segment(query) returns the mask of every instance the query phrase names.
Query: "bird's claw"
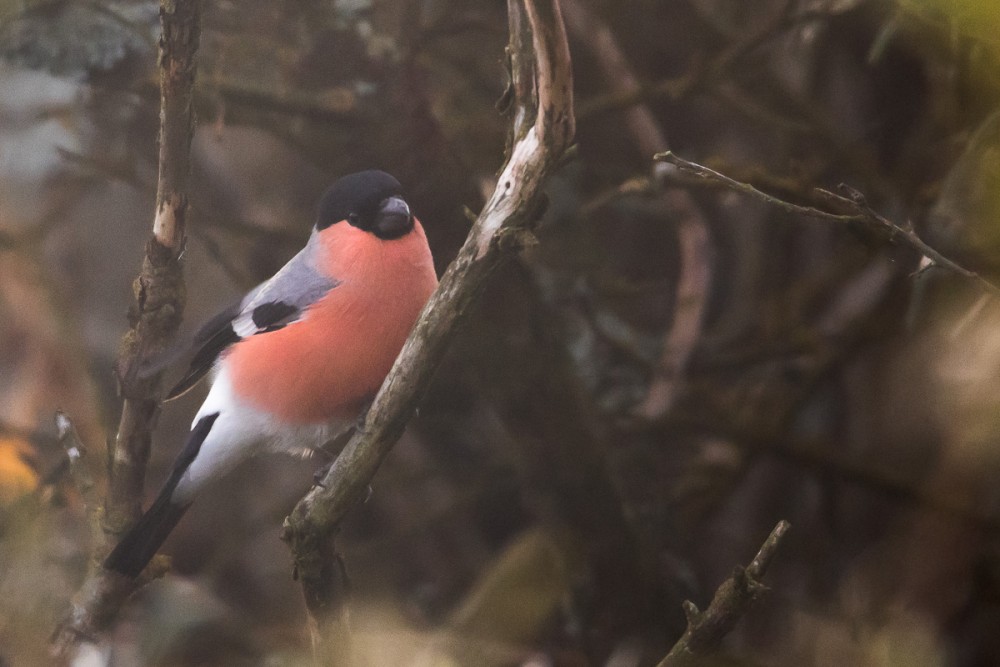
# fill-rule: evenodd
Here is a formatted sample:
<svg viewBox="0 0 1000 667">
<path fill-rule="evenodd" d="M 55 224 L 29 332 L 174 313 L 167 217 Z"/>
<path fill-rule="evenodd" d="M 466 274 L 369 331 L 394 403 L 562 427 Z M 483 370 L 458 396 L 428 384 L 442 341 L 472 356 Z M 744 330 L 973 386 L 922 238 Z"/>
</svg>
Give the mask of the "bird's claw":
<svg viewBox="0 0 1000 667">
<path fill-rule="evenodd" d="M 330 470 L 333 464 L 334 460 L 332 459 L 314 472 L 313 477 L 313 485 L 326 489 L 326 486 L 322 483 L 327 474 Z"/>
</svg>

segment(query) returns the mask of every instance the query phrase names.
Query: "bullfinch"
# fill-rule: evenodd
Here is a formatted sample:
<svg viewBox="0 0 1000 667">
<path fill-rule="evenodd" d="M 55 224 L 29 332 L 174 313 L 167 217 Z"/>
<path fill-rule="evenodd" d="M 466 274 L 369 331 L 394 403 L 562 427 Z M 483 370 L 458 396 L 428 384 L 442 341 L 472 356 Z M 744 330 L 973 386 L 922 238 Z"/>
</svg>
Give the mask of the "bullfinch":
<svg viewBox="0 0 1000 667">
<path fill-rule="evenodd" d="M 135 578 L 146 566 L 201 489 L 251 455 L 264 452 L 302 453 L 321 446 L 360 413 L 378 390 L 438 281 L 424 230 L 402 197 L 400 183 L 386 172 L 372 170 L 341 177 L 322 195 L 316 222 L 306 246 L 267 281 L 250 291 L 243 299 L 207 322 L 195 335 L 191 363 L 186 373 L 167 395 L 168 400 L 182 394 L 212 370 L 213 380 L 209 393 L 194 418 L 190 434 L 157 498 L 108 556 L 103 567 Z"/>
</svg>

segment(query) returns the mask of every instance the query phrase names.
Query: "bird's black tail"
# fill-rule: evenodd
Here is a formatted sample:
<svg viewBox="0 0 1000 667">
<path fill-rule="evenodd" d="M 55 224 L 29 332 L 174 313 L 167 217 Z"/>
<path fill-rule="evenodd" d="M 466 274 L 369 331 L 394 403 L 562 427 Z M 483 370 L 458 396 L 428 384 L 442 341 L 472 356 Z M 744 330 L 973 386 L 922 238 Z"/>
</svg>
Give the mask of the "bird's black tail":
<svg viewBox="0 0 1000 667">
<path fill-rule="evenodd" d="M 123 537 L 104 562 L 104 568 L 121 573 L 133 578 L 137 577 L 153 557 L 186 510 L 189 505 L 176 505 L 169 500 L 173 490 L 165 486 L 150 508 L 143 514 L 137 522 Z"/>
<path fill-rule="evenodd" d="M 180 504 L 173 502 L 171 498 L 184 473 L 197 455 L 219 413 L 201 418 L 190 434 L 186 444 L 175 463 L 171 473 L 153 504 L 125 534 L 103 563 L 104 568 L 121 573 L 133 578 L 137 577 L 153 557 L 191 503 Z"/>
</svg>

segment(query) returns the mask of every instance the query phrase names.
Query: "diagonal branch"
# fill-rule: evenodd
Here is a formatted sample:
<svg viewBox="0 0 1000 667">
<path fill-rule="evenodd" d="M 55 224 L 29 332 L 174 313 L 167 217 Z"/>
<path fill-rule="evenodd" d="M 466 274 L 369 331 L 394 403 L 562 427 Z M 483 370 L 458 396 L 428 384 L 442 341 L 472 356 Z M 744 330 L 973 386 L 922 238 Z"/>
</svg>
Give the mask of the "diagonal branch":
<svg viewBox="0 0 1000 667">
<path fill-rule="evenodd" d="M 891 221 L 873 209 L 860 192 L 844 185 L 840 185 L 842 195 L 817 188 L 816 193 L 848 213 L 836 213 L 814 207 L 792 203 L 762 191 L 747 183 L 739 181 L 707 167 L 681 158 L 669 150 L 654 156 L 655 160 L 672 164 L 682 171 L 750 196 L 790 213 L 832 222 L 855 225 L 867 232 L 888 238 L 891 243 L 900 242 L 920 254 L 926 261 L 974 281 L 991 296 L 1000 296 L 1000 287 L 973 271 L 959 264 L 930 246 L 918 235 L 909 222 L 902 224 Z"/>
<path fill-rule="evenodd" d="M 344 609 L 338 578 L 342 575 L 333 556 L 332 539 L 339 521 L 364 494 L 379 466 L 396 442 L 417 405 L 462 318 L 490 275 L 510 253 L 533 240 L 530 229 L 543 203 L 542 188 L 572 140 L 574 129 L 571 64 L 558 0 L 508 0 L 514 103 L 510 152 L 493 193 L 477 219 L 463 247 L 446 272 L 366 416 L 364 424 L 350 440 L 320 483 L 301 500 L 286 520 L 284 536 L 290 546 L 312 619 L 328 626 L 313 634 L 320 655 L 338 640 L 329 636 L 330 623 L 335 629 Z"/>
<path fill-rule="evenodd" d="M 683 603 L 688 624 L 685 632 L 657 667 L 680 667 L 686 665 L 708 664 L 703 660 L 718 649 L 724 637 L 731 631 L 753 602 L 768 589 L 760 582 L 776 553 L 782 539 L 791 525 L 782 519 L 774 528 L 749 566 L 736 568 L 731 577 L 720 585 L 707 609 L 701 612 L 690 600 Z"/>
<path fill-rule="evenodd" d="M 184 246 L 190 152 L 193 129 L 192 93 L 200 31 L 200 0 L 160 0 L 161 34 L 159 56 L 161 99 L 158 184 L 153 233 L 146 246 L 142 268 L 133 285 L 134 299 L 129 311 L 130 328 L 123 339 L 116 368 L 124 401 L 120 423 L 109 463 L 108 490 L 104 505 L 103 534 L 92 547 L 93 561 L 85 581 L 74 600 L 69 616 L 57 629 L 53 639 L 53 651 L 66 658 L 80 642 L 88 640 L 110 625 L 127 596 L 135 589 L 136 583 L 99 567 L 108 542 L 126 529 L 140 514 L 145 473 L 159 402 L 159 375 L 141 377 L 137 372 L 141 358 L 166 348 L 179 327 L 185 296 L 180 257 Z"/>
</svg>

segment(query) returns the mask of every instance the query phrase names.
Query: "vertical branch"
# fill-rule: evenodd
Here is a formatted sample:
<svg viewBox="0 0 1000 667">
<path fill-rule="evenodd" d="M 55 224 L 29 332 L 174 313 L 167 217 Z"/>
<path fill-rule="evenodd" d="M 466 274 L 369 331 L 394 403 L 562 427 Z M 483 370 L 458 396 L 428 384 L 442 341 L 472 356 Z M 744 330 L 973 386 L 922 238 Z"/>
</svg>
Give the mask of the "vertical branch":
<svg viewBox="0 0 1000 667">
<path fill-rule="evenodd" d="M 535 104 L 526 105 L 520 102 L 533 98 L 535 81 L 535 55 L 531 45 L 531 30 L 523 3 L 518 0 L 508 0 L 509 43 L 506 48 L 510 77 L 510 92 L 512 96 L 513 106 L 508 137 L 508 155 L 514 144 L 525 136 L 534 123 L 537 109 Z"/>
<path fill-rule="evenodd" d="M 543 198 L 542 187 L 572 140 L 574 132 L 571 62 L 557 0 L 512 0 L 509 4 L 511 36 L 508 52 L 511 59 L 514 100 L 511 147 L 494 192 L 477 219 L 463 247 L 445 273 L 368 412 L 364 422 L 339 455 L 321 482 L 300 501 L 286 521 L 284 536 L 293 553 L 295 566 L 314 625 L 314 641 L 319 659 L 329 663 L 347 639 L 343 634 L 346 607 L 337 578 L 342 576 L 330 545 L 338 523 L 364 493 L 381 463 L 403 431 L 464 314 L 489 276 L 509 254 L 531 240 L 530 227 L 535 220 Z"/>
<path fill-rule="evenodd" d="M 160 0 L 161 33 L 159 56 L 161 99 L 159 146 L 159 173 L 153 233 L 146 245 L 141 271 L 133 285 L 134 299 L 129 312 L 130 329 L 123 338 L 116 369 L 124 401 L 119 427 L 109 462 L 108 490 L 104 505 L 103 540 L 93 545 L 93 564 L 73 602 L 69 615 L 54 632 L 52 652 L 67 659 L 79 644 L 92 638 L 112 623 L 122 603 L 138 584 L 127 578 L 104 570 L 98 565 L 109 541 L 125 530 L 140 514 L 145 473 L 159 402 L 159 374 L 144 378 L 138 372 L 142 358 L 166 348 L 179 326 L 185 298 L 183 278 L 179 258 L 184 246 L 190 152 L 193 129 L 192 93 L 200 28 L 200 0 Z"/>
<path fill-rule="evenodd" d="M 566 35 L 558 2 L 551 0 L 545 2 L 509 0 L 511 39 L 508 47 L 511 57 L 515 104 L 511 131 L 514 142 L 495 189 L 470 232 L 469 240 L 474 242 L 477 252 L 474 261 L 482 260 L 505 237 L 528 224 L 540 201 L 543 182 L 571 142 L 575 132 L 571 63 Z M 534 63 L 534 71 L 530 80 L 525 69 L 528 63 Z M 464 259 L 461 251 L 454 264 Z M 527 119 L 532 119 L 530 127 L 525 130 Z M 518 47 L 529 52 L 518 52 Z"/>
<path fill-rule="evenodd" d="M 190 150 L 194 127 L 192 104 L 194 82 L 196 70 L 195 58 L 200 36 L 200 0 L 164 0 L 161 4 L 162 29 L 159 64 L 161 87 L 161 104 L 156 215 L 154 221 L 153 232 L 156 242 L 178 254 L 184 242 L 185 223 L 188 201 L 187 193 L 190 170 Z"/>
<path fill-rule="evenodd" d="M 633 410 L 636 416 L 651 421 L 661 418 L 670 410 L 682 384 L 688 361 L 701 336 L 702 325 L 710 294 L 712 274 L 711 247 L 707 222 L 700 207 L 685 189 L 667 186 L 659 195 L 664 215 L 674 220 L 677 228 L 677 240 L 681 258 L 676 292 L 673 321 L 663 340 L 662 350 L 645 399 Z M 564 11 L 569 28 L 596 59 L 605 83 L 615 96 L 630 96 L 643 89 L 613 31 L 579 0 L 565 0 Z M 643 153 L 651 155 L 664 151 L 668 144 L 667 137 L 647 104 L 638 104 L 624 110 L 625 126 L 635 146 Z M 662 170 L 654 168 L 653 172 L 657 182 L 661 181 Z"/>
<path fill-rule="evenodd" d="M 159 375 L 141 379 L 137 371 L 142 358 L 165 348 L 178 329 L 185 300 L 185 292 L 179 257 L 184 244 L 188 175 L 190 171 L 190 148 L 193 131 L 192 92 L 195 73 L 194 56 L 199 42 L 200 0 L 162 0 L 160 13 L 162 29 L 159 54 L 161 96 L 158 185 L 152 238 L 148 241 L 141 271 L 133 286 L 134 300 L 130 308 L 130 329 L 125 335 L 117 364 L 117 373 L 125 400 L 110 464 L 109 490 L 105 508 L 105 531 L 111 536 L 119 534 L 140 515 L 145 472 L 158 406 Z"/>
</svg>

